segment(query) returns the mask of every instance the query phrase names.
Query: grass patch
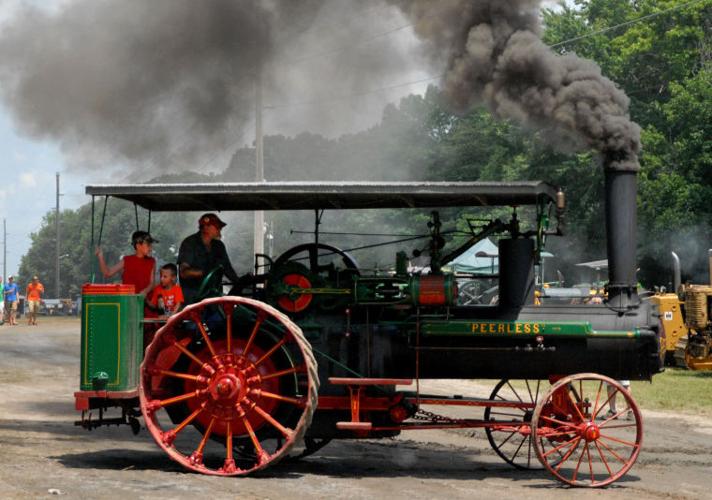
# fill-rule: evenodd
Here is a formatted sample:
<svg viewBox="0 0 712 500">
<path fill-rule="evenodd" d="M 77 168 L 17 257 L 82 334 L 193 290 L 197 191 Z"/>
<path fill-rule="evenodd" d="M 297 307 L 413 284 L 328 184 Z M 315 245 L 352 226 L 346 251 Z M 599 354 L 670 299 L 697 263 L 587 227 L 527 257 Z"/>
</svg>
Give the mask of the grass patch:
<svg viewBox="0 0 712 500">
<path fill-rule="evenodd" d="M 693 371 L 675 368 L 666 368 L 665 372 L 654 376 L 652 382 L 632 381 L 632 394 L 641 409 L 654 409 L 678 411 L 682 413 L 707 415 L 712 417 L 712 371 Z"/>
</svg>

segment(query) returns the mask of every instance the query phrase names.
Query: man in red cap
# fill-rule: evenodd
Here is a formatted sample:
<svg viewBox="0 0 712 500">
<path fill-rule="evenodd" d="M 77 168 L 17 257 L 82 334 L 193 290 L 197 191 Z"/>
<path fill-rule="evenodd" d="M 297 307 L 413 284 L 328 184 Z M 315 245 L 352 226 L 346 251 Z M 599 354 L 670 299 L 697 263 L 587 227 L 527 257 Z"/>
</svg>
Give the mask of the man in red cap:
<svg viewBox="0 0 712 500">
<path fill-rule="evenodd" d="M 215 213 L 205 213 L 199 219 L 199 231 L 183 240 L 179 249 L 178 260 L 179 272 L 186 304 L 195 303 L 200 285 L 204 278 L 213 270 L 221 266 L 223 274 L 234 284 L 240 280 L 232 266 L 224 244 L 221 240 L 221 230 L 226 224 Z"/>
</svg>

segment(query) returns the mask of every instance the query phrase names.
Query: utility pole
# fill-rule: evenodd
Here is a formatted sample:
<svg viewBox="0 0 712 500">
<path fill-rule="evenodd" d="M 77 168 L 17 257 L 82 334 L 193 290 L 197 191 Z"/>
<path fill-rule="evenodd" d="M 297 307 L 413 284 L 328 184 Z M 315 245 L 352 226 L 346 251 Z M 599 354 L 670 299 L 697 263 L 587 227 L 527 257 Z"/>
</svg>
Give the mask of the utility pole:
<svg viewBox="0 0 712 500">
<path fill-rule="evenodd" d="M 258 68 L 256 76 L 255 87 L 255 133 L 256 159 L 255 180 L 258 182 L 264 182 L 263 145 L 263 133 L 262 114 L 263 110 L 262 97 L 262 83 L 261 68 Z M 264 211 L 255 211 L 254 216 L 254 254 L 264 254 Z"/>
<path fill-rule="evenodd" d="M 55 298 L 60 299 L 60 226 L 59 222 L 60 212 L 60 175 L 57 171 L 56 176 L 56 205 L 55 222 L 56 238 L 55 281 Z"/>
</svg>

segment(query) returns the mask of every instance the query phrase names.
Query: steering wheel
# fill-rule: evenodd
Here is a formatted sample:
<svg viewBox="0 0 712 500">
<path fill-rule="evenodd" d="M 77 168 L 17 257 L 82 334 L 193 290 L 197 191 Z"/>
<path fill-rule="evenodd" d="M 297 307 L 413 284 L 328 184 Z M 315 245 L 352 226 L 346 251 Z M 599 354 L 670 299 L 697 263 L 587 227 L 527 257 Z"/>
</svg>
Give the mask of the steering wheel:
<svg viewBox="0 0 712 500">
<path fill-rule="evenodd" d="M 222 296 L 222 288 L 223 266 L 219 265 L 204 276 L 196 294 L 196 302 L 202 301 L 205 298 Z"/>
</svg>

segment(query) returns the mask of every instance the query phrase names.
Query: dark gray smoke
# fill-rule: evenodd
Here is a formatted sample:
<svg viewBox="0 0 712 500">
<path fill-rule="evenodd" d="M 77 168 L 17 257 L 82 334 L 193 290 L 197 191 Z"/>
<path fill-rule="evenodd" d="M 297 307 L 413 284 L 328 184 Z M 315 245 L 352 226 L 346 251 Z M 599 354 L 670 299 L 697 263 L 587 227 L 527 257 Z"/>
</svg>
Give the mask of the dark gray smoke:
<svg viewBox="0 0 712 500">
<path fill-rule="evenodd" d="M 627 96 L 603 75 L 595 63 L 572 54 L 556 55 L 541 41 L 539 17 L 540 0 L 388 0 L 400 8 L 415 24 L 415 32 L 427 43 L 430 56 L 436 61 L 446 58 L 447 66 L 444 78 L 444 89 L 455 106 L 463 110 L 476 103 L 484 103 L 495 114 L 543 130 L 549 139 L 565 150 L 589 147 L 602 153 L 611 169 L 638 170 L 637 156 L 640 150 L 640 127 L 629 119 Z"/>
<path fill-rule="evenodd" d="M 203 8 L 191 0 L 85 0 L 68 4 L 64 10 L 54 14 L 28 6 L 7 25 L 0 40 L 0 72 L 5 101 L 11 108 L 23 131 L 37 137 L 57 140 L 65 150 L 81 156 L 101 152 L 106 159 L 133 163 L 152 162 L 158 157 L 167 158 L 172 150 L 189 158 L 208 143 L 214 147 L 226 140 L 223 134 L 231 120 L 246 120 L 251 110 L 250 86 L 258 61 L 269 56 L 273 49 L 268 28 L 275 14 L 255 2 L 224 0 L 211 0 L 212 8 Z M 175 134 L 176 122 L 184 125 L 183 134 Z"/>
<path fill-rule="evenodd" d="M 59 143 L 73 165 L 89 167 L 107 163 L 128 165 L 135 172 L 192 168 L 198 171 L 207 159 L 253 137 L 256 73 L 261 67 L 265 106 L 327 98 L 330 92 L 347 94 L 377 74 L 393 81 L 404 66 L 397 61 L 408 61 L 400 48 L 348 47 L 349 43 L 405 22 L 401 13 L 379 0 L 202 0 L 73 0 L 52 12 L 28 5 L 6 22 L 0 34 L 0 91 L 20 130 L 30 136 Z M 266 112 L 265 123 L 287 121 L 289 115 L 301 119 L 300 126 L 308 128 L 311 107 L 288 107 Z M 331 109 L 326 112 L 333 121 L 340 111 Z M 334 69 L 332 73 L 324 70 L 325 64 Z"/>
</svg>

